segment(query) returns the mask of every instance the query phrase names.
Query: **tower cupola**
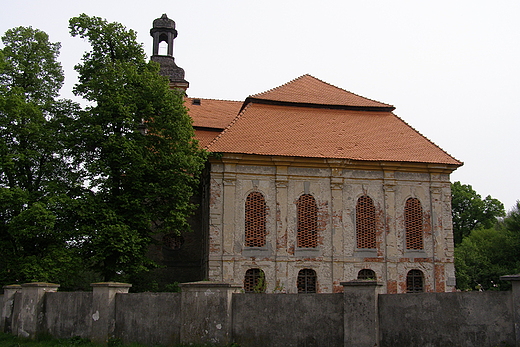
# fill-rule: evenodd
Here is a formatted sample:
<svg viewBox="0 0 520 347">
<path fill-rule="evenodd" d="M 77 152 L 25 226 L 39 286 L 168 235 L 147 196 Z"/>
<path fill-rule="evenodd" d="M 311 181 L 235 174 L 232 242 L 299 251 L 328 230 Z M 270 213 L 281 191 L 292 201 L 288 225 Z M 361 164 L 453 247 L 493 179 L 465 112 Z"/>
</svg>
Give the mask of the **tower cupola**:
<svg viewBox="0 0 520 347">
<path fill-rule="evenodd" d="M 152 29 L 149 31 L 153 39 L 153 53 L 151 60 L 160 64 L 160 74 L 169 78 L 171 88 L 176 88 L 185 90 L 189 87 L 189 83 L 184 79 L 185 73 L 183 69 L 176 65 L 173 55 L 173 48 L 174 40 L 177 36 L 177 31 L 175 28 L 175 22 L 169 18 L 165 13 L 161 17 L 154 20 Z M 167 45 L 167 51 L 165 56 L 160 54 L 159 49 L 161 42 L 165 42 Z"/>
</svg>

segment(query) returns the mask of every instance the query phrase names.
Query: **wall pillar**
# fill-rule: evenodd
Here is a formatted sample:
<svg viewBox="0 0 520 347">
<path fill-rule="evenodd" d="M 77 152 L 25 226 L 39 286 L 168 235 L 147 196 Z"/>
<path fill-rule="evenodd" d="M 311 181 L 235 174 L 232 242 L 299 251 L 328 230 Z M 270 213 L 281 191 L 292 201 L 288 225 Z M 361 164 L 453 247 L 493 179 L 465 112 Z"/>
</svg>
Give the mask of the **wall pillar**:
<svg viewBox="0 0 520 347">
<path fill-rule="evenodd" d="M 17 317 L 13 317 L 12 331 L 14 335 L 33 339 L 37 337 L 40 332 L 42 334 L 44 314 L 44 295 L 48 292 L 56 292 L 59 286 L 58 284 L 36 282 L 34 283 L 21 284 L 22 290 L 20 310 Z"/>
<path fill-rule="evenodd" d="M 22 288 L 21 285 L 7 285 L 3 287 L 4 291 L 3 298 L 1 314 L 0 319 L 0 332 L 12 333 L 11 327 L 15 293 L 20 292 Z"/>
<path fill-rule="evenodd" d="M 500 279 L 504 281 L 510 281 L 512 284 L 512 290 L 513 320 L 515 331 L 515 346 L 520 347 L 520 274 L 515 275 L 501 276 Z"/>
<path fill-rule="evenodd" d="M 378 292 L 383 284 L 377 281 L 356 280 L 342 283 L 344 292 L 344 347 L 373 347 L 379 344 L 378 295 Z"/>
<path fill-rule="evenodd" d="M 127 283 L 107 282 L 101 283 L 94 283 L 90 285 L 93 287 L 92 312 L 92 323 L 91 338 L 93 342 L 102 344 L 107 343 L 109 339 L 114 337 L 115 325 L 115 296 L 119 293 L 128 293 L 129 289 L 132 285 Z"/>
<path fill-rule="evenodd" d="M 209 344 L 226 345 L 232 343 L 232 294 L 240 291 L 240 285 L 235 285 L 218 282 L 201 281 L 181 284 L 181 317 L 180 342 L 187 344 Z"/>
</svg>

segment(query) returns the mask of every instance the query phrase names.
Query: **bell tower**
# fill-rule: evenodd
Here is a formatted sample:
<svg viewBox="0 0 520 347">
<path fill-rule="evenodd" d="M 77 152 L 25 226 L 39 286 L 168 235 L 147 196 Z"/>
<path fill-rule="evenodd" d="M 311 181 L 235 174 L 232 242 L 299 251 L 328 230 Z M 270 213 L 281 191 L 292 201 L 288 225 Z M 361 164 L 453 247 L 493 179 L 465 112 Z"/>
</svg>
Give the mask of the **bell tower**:
<svg viewBox="0 0 520 347">
<path fill-rule="evenodd" d="M 171 88 L 177 88 L 186 91 L 189 86 L 189 82 L 184 79 L 185 74 L 184 70 L 176 65 L 173 55 L 173 48 L 174 40 L 177 36 L 177 31 L 175 28 L 175 22 L 169 18 L 164 13 L 161 17 L 154 20 L 152 29 L 150 30 L 150 34 L 153 38 L 153 53 L 151 60 L 160 64 L 160 74 L 169 78 Z M 159 47 L 162 41 L 167 44 L 167 50 L 166 55 L 159 54 Z"/>
</svg>

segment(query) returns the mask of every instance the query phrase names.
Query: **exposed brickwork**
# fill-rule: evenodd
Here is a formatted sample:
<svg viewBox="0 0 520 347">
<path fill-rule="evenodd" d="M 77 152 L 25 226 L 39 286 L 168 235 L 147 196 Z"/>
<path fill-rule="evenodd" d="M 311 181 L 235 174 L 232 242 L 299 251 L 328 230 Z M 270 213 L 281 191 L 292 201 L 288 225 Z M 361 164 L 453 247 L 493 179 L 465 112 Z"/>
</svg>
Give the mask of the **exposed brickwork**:
<svg viewBox="0 0 520 347">
<path fill-rule="evenodd" d="M 376 230 L 375 207 L 373 201 L 369 196 L 363 196 L 358 199 L 356 206 L 356 232 L 357 248 L 366 249 L 372 249 L 376 248 Z"/>
<path fill-rule="evenodd" d="M 375 213 L 376 221 L 375 225 L 376 229 L 376 243 L 377 255 L 380 257 L 384 255 L 384 242 L 383 244 L 385 230 L 386 226 L 385 219 L 385 215 L 383 210 L 377 206 L 376 207 L 376 215 Z"/>
<path fill-rule="evenodd" d="M 422 207 L 420 201 L 416 198 L 410 198 L 406 201 L 405 208 L 405 221 L 406 243 L 406 249 L 421 250 L 424 248 L 423 239 L 423 214 Z"/>
<path fill-rule="evenodd" d="M 364 262 L 384 262 L 384 258 L 370 257 L 366 257 L 365 259 L 364 257 Z"/>
<path fill-rule="evenodd" d="M 446 282 L 445 277 L 445 266 L 442 264 L 436 264 L 434 268 L 435 282 L 435 291 L 438 292 L 445 292 L 446 290 L 446 285 L 445 287 Z"/>
<path fill-rule="evenodd" d="M 397 281 L 395 280 L 388 280 L 387 283 L 387 293 L 390 294 L 397 294 Z"/>
<path fill-rule="evenodd" d="M 266 203 L 263 195 L 259 192 L 252 192 L 247 197 L 245 205 L 245 243 L 246 247 L 261 247 L 265 246 L 266 240 Z"/>
<path fill-rule="evenodd" d="M 327 201 L 319 201 L 317 204 L 318 209 L 317 216 L 317 245 L 323 245 L 325 231 L 326 231 L 329 224 L 330 216 L 329 212 L 328 203 Z"/>
<path fill-rule="evenodd" d="M 309 194 L 302 194 L 298 200 L 297 205 L 297 247 L 302 248 L 313 248 L 317 247 L 318 239 L 318 235 L 317 231 L 318 227 L 318 220 L 317 216 L 318 210 L 316 202 L 313 196 Z"/>
<path fill-rule="evenodd" d="M 311 269 L 301 269 L 298 274 L 297 283 L 298 293 L 317 293 L 317 281 L 316 272 Z"/>
</svg>

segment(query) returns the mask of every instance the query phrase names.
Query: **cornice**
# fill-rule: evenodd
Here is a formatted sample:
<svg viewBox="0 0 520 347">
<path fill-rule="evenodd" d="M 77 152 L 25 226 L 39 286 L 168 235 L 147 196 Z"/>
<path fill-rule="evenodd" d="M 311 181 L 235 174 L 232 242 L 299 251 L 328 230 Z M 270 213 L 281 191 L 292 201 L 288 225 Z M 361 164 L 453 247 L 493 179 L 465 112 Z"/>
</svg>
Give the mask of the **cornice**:
<svg viewBox="0 0 520 347">
<path fill-rule="evenodd" d="M 365 161 L 348 159 L 320 158 L 257 155 L 245 154 L 223 153 L 215 156 L 211 156 L 209 160 L 212 163 L 263 166 L 281 166 L 311 168 L 325 168 L 355 170 L 382 171 L 392 171 L 422 173 L 429 173 L 450 174 L 459 167 L 459 165 L 449 164 L 410 162 L 369 161 Z"/>
</svg>

